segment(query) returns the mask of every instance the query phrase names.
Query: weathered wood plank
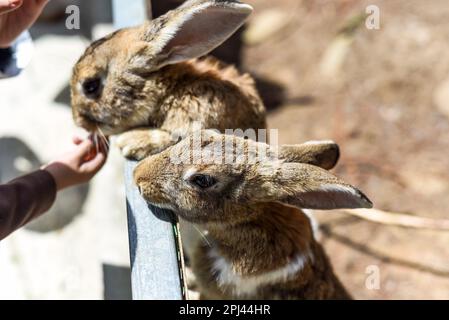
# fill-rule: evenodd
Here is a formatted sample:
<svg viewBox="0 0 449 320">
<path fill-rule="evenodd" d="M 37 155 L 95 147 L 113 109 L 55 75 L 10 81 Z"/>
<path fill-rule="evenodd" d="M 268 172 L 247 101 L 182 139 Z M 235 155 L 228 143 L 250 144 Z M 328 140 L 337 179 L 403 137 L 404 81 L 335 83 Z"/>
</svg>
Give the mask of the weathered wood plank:
<svg viewBox="0 0 449 320">
<path fill-rule="evenodd" d="M 173 215 L 170 211 L 164 210 L 148 205 L 141 196 L 133 181 L 133 170 L 136 165 L 135 162 L 127 161 L 125 171 L 126 187 L 131 264 L 132 288 L 133 299 L 182 299 L 183 297 L 179 263 L 180 259 L 176 236 L 176 224 Z"/>
<path fill-rule="evenodd" d="M 126 189 L 131 269 L 132 297 L 137 300 L 148 299 L 181 299 L 185 297 L 182 273 L 182 252 L 179 243 L 178 226 L 171 212 L 148 205 L 141 196 L 133 181 L 133 171 L 137 163 L 128 160 L 125 166 L 125 181 Z M 138 25 L 147 18 L 147 12 L 151 13 L 151 1 L 139 0 L 113 0 L 113 13 L 115 29 Z"/>
</svg>

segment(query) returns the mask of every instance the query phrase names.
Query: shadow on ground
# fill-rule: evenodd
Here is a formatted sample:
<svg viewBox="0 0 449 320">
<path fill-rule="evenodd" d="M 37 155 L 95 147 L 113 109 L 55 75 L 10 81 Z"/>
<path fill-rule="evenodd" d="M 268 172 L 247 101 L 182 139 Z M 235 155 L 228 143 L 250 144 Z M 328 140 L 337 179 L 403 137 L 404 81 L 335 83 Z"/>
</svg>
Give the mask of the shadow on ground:
<svg viewBox="0 0 449 320">
<path fill-rule="evenodd" d="M 29 230 L 43 233 L 61 229 L 71 223 L 81 212 L 89 191 L 89 184 L 83 185 L 67 189 L 59 193 L 57 199 L 49 212 L 28 224 L 25 228 Z M 39 169 L 43 163 L 39 159 L 35 152 L 21 140 L 15 137 L 0 137 L 0 183 L 5 183 L 15 178 Z"/>
<path fill-rule="evenodd" d="M 104 300 L 132 300 L 131 281 L 131 272 L 129 267 L 124 267 L 107 264 L 102 265 L 103 272 L 104 294 Z"/>
</svg>

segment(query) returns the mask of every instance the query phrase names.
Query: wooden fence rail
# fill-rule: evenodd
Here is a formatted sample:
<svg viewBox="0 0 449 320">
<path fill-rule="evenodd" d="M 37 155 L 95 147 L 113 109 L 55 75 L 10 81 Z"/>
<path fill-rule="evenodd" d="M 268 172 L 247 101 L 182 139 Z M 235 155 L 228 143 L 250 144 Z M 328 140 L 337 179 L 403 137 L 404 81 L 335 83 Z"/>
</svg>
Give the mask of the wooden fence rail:
<svg viewBox="0 0 449 320">
<path fill-rule="evenodd" d="M 131 273 L 132 295 L 133 299 L 169 299 L 173 300 L 184 299 L 186 295 L 183 273 L 182 252 L 180 243 L 178 224 L 173 214 L 169 211 L 153 207 L 147 204 L 141 196 L 133 181 L 133 171 L 137 163 L 132 161 L 127 161 L 125 168 L 126 197 L 127 205 L 129 240 L 131 264 Z M 113 7 L 114 27 L 119 28 L 138 25 L 147 18 L 147 13 L 151 11 L 151 3 L 144 0 L 113 0 Z"/>
</svg>

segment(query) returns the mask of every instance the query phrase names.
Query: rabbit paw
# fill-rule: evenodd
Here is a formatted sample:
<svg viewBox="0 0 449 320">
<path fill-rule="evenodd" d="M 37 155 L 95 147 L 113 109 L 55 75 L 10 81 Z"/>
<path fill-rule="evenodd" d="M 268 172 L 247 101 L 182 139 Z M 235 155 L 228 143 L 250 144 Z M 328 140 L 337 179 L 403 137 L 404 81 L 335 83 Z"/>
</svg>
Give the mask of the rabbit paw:
<svg viewBox="0 0 449 320">
<path fill-rule="evenodd" d="M 117 140 L 117 144 L 124 156 L 129 159 L 140 160 L 148 156 L 162 151 L 168 147 L 171 143 L 170 135 L 167 132 L 159 130 L 143 129 L 139 129 L 135 130 L 129 131 L 120 135 Z"/>
</svg>

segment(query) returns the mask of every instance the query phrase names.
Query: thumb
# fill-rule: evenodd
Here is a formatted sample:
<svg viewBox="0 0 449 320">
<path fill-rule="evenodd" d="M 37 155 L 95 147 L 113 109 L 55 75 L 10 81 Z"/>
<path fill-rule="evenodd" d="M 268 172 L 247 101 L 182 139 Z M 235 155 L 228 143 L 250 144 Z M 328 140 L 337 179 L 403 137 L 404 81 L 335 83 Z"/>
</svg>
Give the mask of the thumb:
<svg viewBox="0 0 449 320">
<path fill-rule="evenodd" d="M 0 15 L 7 13 L 11 11 L 15 10 L 21 6 L 23 2 L 22 0 L 0 0 Z"/>
<path fill-rule="evenodd" d="M 81 170 L 87 173 L 95 173 L 101 169 L 106 160 L 106 156 L 102 153 L 100 152 L 90 161 L 86 162 L 81 166 Z"/>
</svg>

